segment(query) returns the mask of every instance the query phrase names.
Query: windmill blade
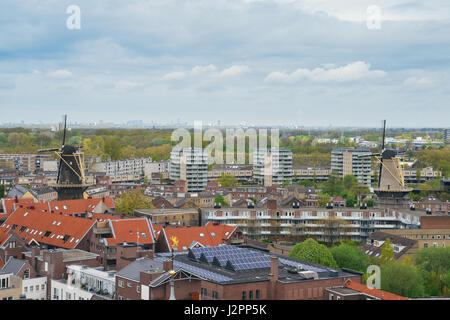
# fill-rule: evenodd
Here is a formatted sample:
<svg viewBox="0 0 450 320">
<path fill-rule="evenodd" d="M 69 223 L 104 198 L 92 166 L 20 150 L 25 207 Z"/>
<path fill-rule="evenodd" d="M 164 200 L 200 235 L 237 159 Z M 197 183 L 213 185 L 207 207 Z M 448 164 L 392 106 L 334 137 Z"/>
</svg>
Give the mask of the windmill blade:
<svg viewBox="0 0 450 320">
<path fill-rule="evenodd" d="M 381 155 L 379 171 L 378 182 L 378 188 L 380 187 L 381 183 L 381 178 L 383 165 L 382 164 L 383 160 L 383 156 L 382 155 L 384 151 L 385 139 L 385 138 L 386 120 L 383 120 L 383 125 L 382 142 Z"/>
<path fill-rule="evenodd" d="M 61 150 L 58 148 L 49 148 L 47 149 L 40 149 L 37 151 L 38 153 L 45 152 L 52 152 Z"/>
<path fill-rule="evenodd" d="M 63 116 L 64 122 L 63 137 L 62 146 L 66 145 L 65 144 L 66 133 L 66 129 L 67 115 L 65 115 Z"/>
</svg>

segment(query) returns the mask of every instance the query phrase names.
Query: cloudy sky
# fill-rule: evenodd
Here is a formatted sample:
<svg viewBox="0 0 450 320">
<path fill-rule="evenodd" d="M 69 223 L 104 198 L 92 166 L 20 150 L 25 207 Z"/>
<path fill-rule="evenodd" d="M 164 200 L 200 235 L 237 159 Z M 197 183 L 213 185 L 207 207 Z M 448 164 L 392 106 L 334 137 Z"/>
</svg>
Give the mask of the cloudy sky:
<svg viewBox="0 0 450 320">
<path fill-rule="evenodd" d="M 450 122 L 450 0 L 341 0 L 80 0 L 0 0 L 0 122 L 58 121 L 62 113 L 68 113 L 70 121 L 110 121 L 119 122 L 134 120 L 165 122 L 198 120 L 228 124 L 245 122 L 262 125 L 294 124 L 308 126 L 380 126 L 381 119 L 387 119 L 390 126 L 448 127 Z M 80 7 L 81 28 L 73 31 L 66 26 L 71 14 L 66 12 L 71 4 Z M 376 18 L 377 13 L 370 5 L 376 5 L 380 12 L 380 22 Z"/>
</svg>

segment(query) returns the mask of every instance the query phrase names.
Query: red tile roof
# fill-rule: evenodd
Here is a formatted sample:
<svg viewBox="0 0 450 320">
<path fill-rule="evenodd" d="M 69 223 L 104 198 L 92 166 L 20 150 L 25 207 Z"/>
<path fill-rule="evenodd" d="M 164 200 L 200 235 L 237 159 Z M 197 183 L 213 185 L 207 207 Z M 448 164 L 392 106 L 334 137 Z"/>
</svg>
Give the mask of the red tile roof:
<svg viewBox="0 0 450 320">
<path fill-rule="evenodd" d="M 112 199 L 108 197 L 104 198 L 86 199 L 67 200 L 51 201 L 47 202 L 50 209 L 56 213 L 62 212 L 66 214 L 71 213 L 71 214 L 78 213 L 93 212 L 96 206 L 100 204 L 104 200 L 105 205 L 109 208 L 114 208 L 114 204 Z"/>
<path fill-rule="evenodd" d="M 13 225 L 17 225 L 14 231 L 17 235 L 26 241 L 27 243 L 33 239 L 40 243 L 71 249 L 76 248 L 79 243 L 96 222 L 96 220 L 80 218 L 61 214 L 44 212 L 38 209 L 18 208 L 15 212 L 10 215 L 8 219 L 4 222 L 3 226 L 9 230 L 13 229 Z"/>
<path fill-rule="evenodd" d="M 34 199 L 28 198 L 18 198 L 17 200 L 14 198 L 3 198 L 5 199 L 1 199 L 1 204 L 3 208 L 3 213 L 0 214 L 0 219 L 2 215 L 3 216 L 7 217 L 8 216 L 18 207 L 21 205 L 29 205 L 34 203 Z"/>
<path fill-rule="evenodd" d="M 176 237 L 178 241 L 178 251 L 187 251 L 193 244 L 197 243 L 204 247 L 209 246 L 214 247 L 220 244 L 224 244 L 224 240 L 229 238 L 236 229 L 236 227 L 234 226 L 211 223 L 211 222 L 205 226 L 197 227 L 163 228 L 163 235 L 171 248 L 172 244 L 172 237 Z"/>
<path fill-rule="evenodd" d="M 107 245 L 114 245 L 118 243 L 125 242 L 135 242 L 141 244 L 154 244 L 154 236 L 150 220 L 146 218 L 128 218 L 124 219 L 110 220 L 110 226 L 112 231 L 113 237 L 105 239 Z"/>
<path fill-rule="evenodd" d="M 0 247 L 9 239 L 10 235 L 9 231 L 4 225 L 0 226 Z"/>
<path fill-rule="evenodd" d="M 365 285 L 349 280 L 345 283 L 345 287 L 355 290 L 383 300 L 408 300 L 408 298 L 404 297 L 388 292 L 382 290 L 376 289 L 375 288 L 371 289 Z"/>
</svg>

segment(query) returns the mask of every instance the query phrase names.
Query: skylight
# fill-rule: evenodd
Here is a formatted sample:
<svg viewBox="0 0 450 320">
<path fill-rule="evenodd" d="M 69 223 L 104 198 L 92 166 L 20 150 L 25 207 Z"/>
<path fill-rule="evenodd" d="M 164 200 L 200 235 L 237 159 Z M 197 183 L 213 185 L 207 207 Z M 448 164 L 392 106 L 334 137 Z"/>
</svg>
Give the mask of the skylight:
<svg viewBox="0 0 450 320">
<path fill-rule="evenodd" d="M 202 233 L 200 233 L 200 237 L 204 237 L 204 234 Z"/>
<path fill-rule="evenodd" d="M 24 215 L 24 217 L 28 215 L 28 212 L 25 212 Z"/>
</svg>

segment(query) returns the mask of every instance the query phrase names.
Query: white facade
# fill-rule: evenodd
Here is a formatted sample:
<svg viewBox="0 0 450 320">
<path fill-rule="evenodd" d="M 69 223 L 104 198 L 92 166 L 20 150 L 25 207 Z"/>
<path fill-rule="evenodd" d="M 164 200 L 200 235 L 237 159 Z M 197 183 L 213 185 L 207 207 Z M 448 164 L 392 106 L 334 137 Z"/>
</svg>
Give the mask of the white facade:
<svg viewBox="0 0 450 320">
<path fill-rule="evenodd" d="M 288 149 L 259 149 L 254 152 L 253 171 L 254 179 L 259 183 L 265 186 L 271 186 L 275 184 L 282 184 L 287 181 L 287 182 L 292 183 L 293 170 L 292 169 L 292 151 Z"/>
<path fill-rule="evenodd" d="M 188 192 L 200 192 L 205 189 L 208 181 L 208 157 L 204 149 L 198 148 L 175 148 L 171 151 L 170 166 L 170 180 L 175 181 L 179 179 L 187 181 L 188 187 Z"/>
<path fill-rule="evenodd" d="M 343 178 L 347 175 L 351 174 L 355 176 L 359 182 L 367 186 L 371 187 L 371 153 L 369 149 L 340 148 L 332 149 L 331 160 L 331 170 L 335 172 L 342 178 Z"/>
<path fill-rule="evenodd" d="M 169 171 L 169 165 L 170 161 L 166 160 L 166 161 L 153 162 L 144 164 L 144 175 L 148 177 L 150 180 L 152 173 L 168 173 Z"/>
<path fill-rule="evenodd" d="M 105 172 L 107 176 L 129 175 L 133 175 L 137 174 L 139 175 L 144 173 L 144 169 L 146 164 L 152 163 L 152 158 L 136 158 L 134 159 L 129 159 L 101 162 L 93 164 L 91 170 L 95 172 Z"/>
<path fill-rule="evenodd" d="M 68 277 L 67 281 L 58 281 L 52 280 L 52 293 L 51 291 L 52 300 L 90 300 L 94 294 L 105 299 L 114 299 L 115 295 L 115 271 L 104 271 L 99 268 L 91 268 L 81 265 L 69 265 L 67 268 Z"/>
<path fill-rule="evenodd" d="M 34 277 L 36 278 L 23 279 L 22 282 L 22 294 L 27 298 L 25 299 L 40 300 L 46 300 L 47 282 L 47 278 L 45 277 Z"/>
</svg>

